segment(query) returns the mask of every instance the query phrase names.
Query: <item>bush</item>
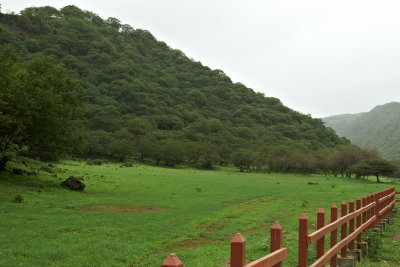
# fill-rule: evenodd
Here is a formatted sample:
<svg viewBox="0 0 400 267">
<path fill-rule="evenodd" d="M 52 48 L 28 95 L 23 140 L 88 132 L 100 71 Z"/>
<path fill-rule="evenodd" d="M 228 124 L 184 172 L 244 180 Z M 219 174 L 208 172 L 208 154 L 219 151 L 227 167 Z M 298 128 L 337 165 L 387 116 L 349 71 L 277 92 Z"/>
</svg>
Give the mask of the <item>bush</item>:
<svg viewBox="0 0 400 267">
<path fill-rule="evenodd" d="M 54 170 L 49 166 L 51 165 L 43 165 L 41 168 L 41 170 L 45 171 L 49 173 L 54 173 Z"/>
<path fill-rule="evenodd" d="M 24 197 L 20 194 L 18 194 L 14 196 L 13 201 L 16 203 L 20 203 L 24 202 Z"/>
</svg>

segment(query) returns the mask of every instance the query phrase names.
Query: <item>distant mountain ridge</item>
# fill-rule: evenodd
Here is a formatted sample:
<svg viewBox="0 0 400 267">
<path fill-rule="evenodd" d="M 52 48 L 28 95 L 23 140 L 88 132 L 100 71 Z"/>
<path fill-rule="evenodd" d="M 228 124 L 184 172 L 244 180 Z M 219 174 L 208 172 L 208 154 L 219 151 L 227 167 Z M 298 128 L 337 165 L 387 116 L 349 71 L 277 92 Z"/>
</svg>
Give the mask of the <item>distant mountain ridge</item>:
<svg viewBox="0 0 400 267">
<path fill-rule="evenodd" d="M 370 111 L 362 113 L 337 115 L 323 118 L 323 120 L 327 126 L 335 130 L 339 136 L 345 136 L 353 143 L 366 148 L 376 148 L 385 159 L 400 159 L 400 146 L 398 145 L 400 142 L 400 102 L 391 102 L 386 104 L 377 106 Z"/>
</svg>

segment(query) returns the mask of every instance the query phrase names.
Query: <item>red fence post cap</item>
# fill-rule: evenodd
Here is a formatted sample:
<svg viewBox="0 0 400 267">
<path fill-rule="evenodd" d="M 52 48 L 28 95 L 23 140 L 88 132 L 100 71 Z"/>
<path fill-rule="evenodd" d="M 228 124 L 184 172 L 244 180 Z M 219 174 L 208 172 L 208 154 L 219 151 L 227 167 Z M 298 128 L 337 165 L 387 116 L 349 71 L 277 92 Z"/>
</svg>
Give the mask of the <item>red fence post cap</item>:
<svg viewBox="0 0 400 267">
<path fill-rule="evenodd" d="M 237 233 L 232 240 L 231 243 L 244 243 L 245 241 L 245 240 L 241 234 L 239 233 Z"/>
<path fill-rule="evenodd" d="M 302 220 L 306 219 L 307 221 L 308 219 L 307 214 L 306 213 L 302 213 L 299 219 Z"/>
<path fill-rule="evenodd" d="M 164 262 L 161 266 L 162 267 L 183 267 L 183 265 L 182 263 L 176 255 L 177 254 L 171 253 Z"/>
<path fill-rule="evenodd" d="M 277 229 L 281 230 L 282 228 L 278 221 L 276 221 L 271 228 L 272 229 Z"/>
</svg>

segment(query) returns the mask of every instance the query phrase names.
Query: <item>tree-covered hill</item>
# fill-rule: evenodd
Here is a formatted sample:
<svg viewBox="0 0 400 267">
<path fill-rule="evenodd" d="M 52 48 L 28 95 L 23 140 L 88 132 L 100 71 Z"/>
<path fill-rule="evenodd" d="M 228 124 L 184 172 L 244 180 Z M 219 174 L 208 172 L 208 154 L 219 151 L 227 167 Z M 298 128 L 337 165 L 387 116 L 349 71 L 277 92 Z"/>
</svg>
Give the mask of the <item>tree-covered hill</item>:
<svg viewBox="0 0 400 267">
<path fill-rule="evenodd" d="M 103 19 L 91 12 L 82 10 L 75 6 L 67 6 L 59 10 L 48 6 L 37 8 L 27 8 L 19 14 L 0 14 L 0 23 L 3 27 L 0 37 L 0 45 L 14 47 L 27 61 L 45 56 L 52 56 L 65 65 L 69 74 L 79 81 L 85 92 L 87 125 L 85 129 L 86 145 L 79 153 L 93 157 L 114 157 L 122 160 L 127 157 L 134 157 L 141 160 L 150 159 L 156 162 L 171 165 L 184 161 L 208 168 L 218 162 L 232 162 L 234 155 L 246 151 L 271 155 L 299 152 L 308 153 L 349 143 L 346 139 L 339 138 L 332 129 L 325 127 L 322 121 L 292 110 L 281 103 L 278 99 L 264 96 L 240 83 L 235 83 L 221 70 L 213 70 L 187 57 L 183 52 L 169 47 L 163 42 L 157 40 L 147 31 L 133 28 L 114 18 Z"/>
<path fill-rule="evenodd" d="M 370 111 L 365 113 L 350 115 L 339 115 L 326 118 L 323 119 L 329 127 L 332 127 L 340 136 L 344 136 L 350 139 L 354 143 L 360 146 L 368 148 L 376 148 L 384 158 L 400 160 L 400 148 L 398 145 L 400 142 L 400 103 L 396 102 L 392 102 L 383 105 L 377 106 Z"/>
</svg>

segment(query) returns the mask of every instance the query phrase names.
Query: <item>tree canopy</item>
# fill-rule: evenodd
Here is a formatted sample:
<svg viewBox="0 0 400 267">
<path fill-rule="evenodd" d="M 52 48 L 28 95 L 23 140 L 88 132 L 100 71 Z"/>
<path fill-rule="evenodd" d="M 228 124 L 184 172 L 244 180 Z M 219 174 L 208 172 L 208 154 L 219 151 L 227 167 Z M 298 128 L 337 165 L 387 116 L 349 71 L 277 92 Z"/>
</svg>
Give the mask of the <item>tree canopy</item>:
<svg viewBox="0 0 400 267">
<path fill-rule="evenodd" d="M 31 152 L 61 153 L 80 146 L 82 137 L 79 133 L 84 112 L 84 105 L 82 92 L 77 81 L 68 76 L 64 67 L 56 62 L 52 57 L 38 57 L 24 63 L 20 56 L 8 47 L 0 47 L 0 134 L 0 152 L 4 155 L 10 151 L 15 150 L 15 146 L 27 146 Z"/>
<path fill-rule="evenodd" d="M 378 181 L 376 182 L 380 182 L 379 178 L 380 176 L 391 175 L 395 173 L 398 169 L 398 167 L 392 163 L 386 160 L 378 158 L 369 158 L 371 159 L 366 159 L 355 164 L 350 167 L 350 171 L 358 177 L 365 177 L 370 175 L 374 175 Z"/>
</svg>

